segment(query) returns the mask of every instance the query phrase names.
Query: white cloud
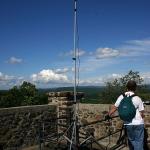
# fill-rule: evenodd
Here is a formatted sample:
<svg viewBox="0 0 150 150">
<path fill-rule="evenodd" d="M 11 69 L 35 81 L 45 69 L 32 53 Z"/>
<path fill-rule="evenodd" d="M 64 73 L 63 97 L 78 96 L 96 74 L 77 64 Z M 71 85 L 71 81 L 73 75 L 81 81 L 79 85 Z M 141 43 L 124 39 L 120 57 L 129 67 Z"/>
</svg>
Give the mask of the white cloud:
<svg viewBox="0 0 150 150">
<path fill-rule="evenodd" d="M 113 77 L 111 78 L 120 78 L 121 76 L 121 74 L 112 73 L 114 74 L 110 75 Z"/>
<path fill-rule="evenodd" d="M 17 77 L 4 74 L 1 72 L 0 73 L 0 89 L 7 89 L 11 88 L 16 85 L 19 85 L 23 82 L 24 78 L 25 77 Z"/>
<path fill-rule="evenodd" d="M 135 40 L 127 41 L 127 43 L 134 45 L 141 46 L 145 46 L 143 47 L 148 46 L 150 46 L 150 39 L 145 39 L 143 40 Z"/>
<path fill-rule="evenodd" d="M 145 78 L 149 78 L 150 80 L 150 72 L 146 72 L 142 74 L 142 77 Z"/>
<path fill-rule="evenodd" d="M 135 56 L 143 56 L 149 54 L 150 54 L 150 39 L 146 39 L 142 40 L 133 40 L 125 42 L 126 43 L 118 48 L 126 53 L 123 54 L 125 54 L 124 56 L 130 57 L 130 56 L 134 57 Z"/>
<path fill-rule="evenodd" d="M 126 74 L 122 74 L 112 73 L 114 74 L 105 75 L 107 76 L 103 77 L 103 81 L 107 82 L 110 81 L 115 80 L 113 79 L 118 79 L 124 76 Z M 150 84 L 150 72 L 144 72 L 140 74 L 141 78 L 143 78 L 144 82 L 142 83 L 146 84 Z"/>
<path fill-rule="evenodd" d="M 145 55 L 150 54 L 150 39 L 146 39 L 142 40 L 133 40 L 125 42 L 125 44 L 121 45 L 117 48 L 114 48 L 116 49 L 106 47 L 104 48 L 100 48 L 96 49 L 95 53 L 91 52 L 89 52 L 89 55 L 92 56 L 94 55 L 96 58 L 97 59 L 111 58 L 116 57 L 130 57 Z"/>
<path fill-rule="evenodd" d="M 46 69 L 48 70 L 43 70 L 36 74 L 32 74 L 31 77 L 31 78 L 33 82 L 42 83 L 63 83 L 67 82 L 66 83 L 68 82 L 68 77 L 64 74 L 59 73 L 61 72 L 57 73 L 54 71 L 50 69 Z"/>
<path fill-rule="evenodd" d="M 58 69 L 54 70 L 55 73 L 60 74 L 66 73 L 70 70 L 68 68 L 64 68 L 62 69 Z"/>
<path fill-rule="evenodd" d="M 89 55 L 86 55 L 87 57 L 83 59 L 81 59 L 81 68 L 89 68 L 87 71 L 93 72 L 101 69 L 102 68 L 104 69 L 112 66 L 113 68 L 116 64 L 120 64 L 119 69 L 121 65 L 126 66 L 130 66 L 127 68 L 131 69 L 130 64 L 126 63 L 122 64 L 124 62 L 132 59 L 134 64 L 135 63 L 135 66 L 139 65 L 134 62 L 135 61 L 139 61 L 137 59 L 138 56 L 143 57 L 139 60 L 142 62 L 149 63 L 149 61 L 148 59 L 144 59 L 144 56 L 146 56 L 150 55 L 150 39 L 145 39 L 147 40 L 133 40 L 125 42 L 121 45 L 115 48 L 108 47 L 100 48 L 96 49 L 95 52 L 88 52 Z"/>
<path fill-rule="evenodd" d="M 98 77 L 96 78 L 92 78 L 84 79 L 79 81 L 79 85 L 84 86 L 99 86 L 104 85 L 103 77 Z"/>
<path fill-rule="evenodd" d="M 51 87 L 74 86 L 74 80 L 72 76 L 72 79 L 68 79 L 68 77 L 64 74 L 58 74 L 54 72 L 55 71 L 48 69 L 50 70 L 43 70 L 36 74 L 32 74 L 31 78 L 32 80 L 25 79 L 24 77 L 19 77 L 11 76 L 4 74 L 1 71 L 0 74 L 0 89 L 7 89 L 11 88 L 16 85 L 17 86 L 21 85 L 23 81 L 27 81 L 37 85 L 37 88 L 40 87 L 46 88 Z M 105 85 L 106 82 L 111 81 L 114 79 L 124 76 L 124 74 L 121 74 L 114 73 L 110 74 L 98 76 L 97 76 L 89 78 L 90 77 L 84 78 L 80 78 L 79 81 L 79 86 L 100 86 Z M 145 85 L 146 84 L 150 84 L 150 72 L 145 72 L 140 75 L 144 80 Z M 78 85 L 78 80 L 77 83 Z"/>
<path fill-rule="evenodd" d="M 86 85 L 93 86 L 100 86 L 105 85 L 106 82 L 114 80 L 114 79 L 122 77 L 122 75 L 120 74 L 112 73 L 114 74 L 110 74 L 101 76 L 93 77 L 94 78 L 89 78 L 81 80 L 80 79 L 79 85 L 81 85 L 86 86 L 84 85 L 88 86 Z"/>
<path fill-rule="evenodd" d="M 77 58 L 79 55 L 79 57 L 85 55 L 86 53 L 84 50 L 78 49 L 77 48 L 76 53 Z M 74 57 L 74 51 L 72 50 L 73 51 L 66 52 L 61 55 L 63 56 L 70 56 Z"/>
<path fill-rule="evenodd" d="M 97 59 L 108 58 L 119 56 L 120 54 L 119 50 L 114 49 L 110 48 L 98 48 L 95 53 Z"/>
<path fill-rule="evenodd" d="M 17 64 L 22 63 L 23 60 L 20 58 L 12 57 L 11 56 L 7 62 L 11 64 Z"/>
<path fill-rule="evenodd" d="M 78 50 L 80 51 L 77 51 L 77 56 L 81 56 L 85 55 L 86 52 L 82 50 Z"/>
<path fill-rule="evenodd" d="M 5 74 L 4 75 L 1 71 L 0 74 L 0 81 L 10 81 L 14 79 L 14 76 L 9 76 Z"/>
<path fill-rule="evenodd" d="M 141 76 L 143 79 L 145 84 L 150 84 L 150 72 L 144 72 L 146 73 L 142 73 Z"/>
</svg>

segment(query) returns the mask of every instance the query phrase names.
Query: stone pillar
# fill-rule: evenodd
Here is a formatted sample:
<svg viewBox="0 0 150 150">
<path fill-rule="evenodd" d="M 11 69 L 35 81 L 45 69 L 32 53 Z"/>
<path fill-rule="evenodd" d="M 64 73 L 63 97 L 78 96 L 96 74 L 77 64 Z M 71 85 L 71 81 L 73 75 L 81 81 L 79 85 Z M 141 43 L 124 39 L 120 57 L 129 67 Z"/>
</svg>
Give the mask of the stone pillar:
<svg viewBox="0 0 150 150">
<path fill-rule="evenodd" d="M 59 118 L 58 121 L 58 132 L 61 133 L 59 132 L 64 132 L 71 124 L 73 117 L 74 98 L 74 93 L 69 91 L 65 91 L 61 92 L 50 92 L 48 93 L 49 97 L 48 98 L 49 104 L 56 104 L 57 106 L 57 117 Z M 80 92 L 77 92 L 77 101 L 79 102 L 82 97 L 83 99 L 84 94 Z"/>
</svg>

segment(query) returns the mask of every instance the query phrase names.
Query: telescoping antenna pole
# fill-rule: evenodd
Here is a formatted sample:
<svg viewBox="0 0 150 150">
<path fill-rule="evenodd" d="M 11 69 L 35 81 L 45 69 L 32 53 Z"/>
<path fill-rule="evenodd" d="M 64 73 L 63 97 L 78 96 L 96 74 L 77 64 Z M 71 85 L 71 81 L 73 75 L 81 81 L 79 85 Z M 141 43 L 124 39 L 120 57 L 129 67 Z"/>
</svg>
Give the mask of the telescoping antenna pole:
<svg viewBox="0 0 150 150">
<path fill-rule="evenodd" d="M 74 63 L 74 102 L 76 103 L 77 102 L 76 95 L 76 91 L 77 93 L 76 89 L 77 83 L 77 78 L 76 80 L 77 76 L 77 59 L 76 61 L 77 57 L 77 53 L 76 40 L 76 34 L 77 28 L 76 30 L 77 26 L 77 0 L 74 0 L 74 59 L 73 57 Z"/>
<path fill-rule="evenodd" d="M 77 83 L 77 45 L 76 47 L 77 43 L 76 37 L 77 27 L 77 0 L 74 0 L 74 58 L 73 56 L 74 64 L 74 99 L 73 114 L 73 123 L 74 121 L 73 125 L 72 134 L 72 139 L 74 144 L 73 148 L 71 145 L 70 148 L 72 147 L 74 150 L 78 150 L 79 139 L 78 134 L 78 128 L 77 124 L 78 120 L 77 115 L 77 89 L 76 91 Z"/>
<path fill-rule="evenodd" d="M 76 93 L 77 79 L 76 80 L 77 76 L 77 59 L 76 61 L 77 57 L 77 53 L 76 40 L 76 33 L 77 29 L 76 31 L 77 25 L 76 27 L 77 21 L 77 0 L 74 0 L 74 59 L 73 57 L 74 63 L 74 100 L 75 104 L 77 100 L 76 99 Z"/>
</svg>

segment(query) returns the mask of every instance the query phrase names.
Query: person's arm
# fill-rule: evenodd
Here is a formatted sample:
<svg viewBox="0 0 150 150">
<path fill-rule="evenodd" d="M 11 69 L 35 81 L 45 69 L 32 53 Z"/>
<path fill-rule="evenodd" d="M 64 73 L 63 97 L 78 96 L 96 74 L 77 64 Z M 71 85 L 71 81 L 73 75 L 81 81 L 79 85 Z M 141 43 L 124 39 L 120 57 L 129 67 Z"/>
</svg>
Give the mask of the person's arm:
<svg viewBox="0 0 150 150">
<path fill-rule="evenodd" d="M 140 97 L 138 97 L 139 99 L 138 98 L 139 102 L 138 109 L 142 118 L 144 118 L 144 105 Z"/>
<path fill-rule="evenodd" d="M 114 104 L 113 106 L 112 104 L 111 109 L 108 114 L 110 117 L 117 109 L 117 108 Z"/>
<path fill-rule="evenodd" d="M 144 110 L 139 112 L 141 113 L 140 114 L 143 119 L 144 117 Z"/>
<path fill-rule="evenodd" d="M 121 100 L 122 100 L 123 96 L 124 95 L 120 95 L 117 99 L 117 100 L 114 105 L 112 105 L 110 110 L 106 116 L 105 117 L 106 120 L 111 118 L 112 114 L 115 113 L 116 109 L 117 110 Z"/>
<path fill-rule="evenodd" d="M 123 99 L 123 95 L 121 94 L 117 99 L 114 105 L 112 105 L 110 110 L 108 114 L 110 116 L 114 113 L 116 113 L 114 112 L 118 109 L 118 105 L 119 106 L 122 99 Z"/>
</svg>

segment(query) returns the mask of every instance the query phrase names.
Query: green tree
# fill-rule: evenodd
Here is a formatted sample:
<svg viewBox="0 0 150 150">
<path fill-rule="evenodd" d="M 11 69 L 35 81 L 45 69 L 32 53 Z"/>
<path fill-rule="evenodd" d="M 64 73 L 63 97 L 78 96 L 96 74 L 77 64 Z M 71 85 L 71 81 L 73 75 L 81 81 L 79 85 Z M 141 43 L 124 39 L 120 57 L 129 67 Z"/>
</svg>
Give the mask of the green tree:
<svg viewBox="0 0 150 150">
<path fill-rule="evenodd" d="M 112 80 L 113 81 L 107 82 L 106 81 L 106 86 L 103 91 L 102 91 L 100 95 L 101 97 L 101 103 L 114 103 L 119 95 L 124 92 L 125 92 L 126 88 L 125 90 L 126 85 L 129 80 L 133 80 L 136 81 L 136 82 L 139 86 L 140 88 L 143 81 L 144 80 L 140 77 L 139 72 L 130 70 L 126 75 L 120 78 Z"/>
<path fill-rule="evenodd" d="M 8 107 L 13 107 L 25 105 L 34 105 L 47 104 L 48 102 L 48 97 L 45 93 L 41 93 L 37 90 L 35 85 L 29 82 L 24 81 L 21 86 L 17 87 L 18 86 L 15 86 L 11 89 L 6 92 L 0 93 L 0 106 L 1 108 Z"/>
<path fill-rule="evenodd" d="M 13 88 L 8 91 L 8 96 L 7 94 L 8 98 L 7 96 L 8 101 L 12 102 L 11 103 L 11 106 L 15 107 L 16 106 L 20 106 L 22 102 L 22 93 L 21 93 L 19 88 L 16 86 L 13 87 Z"/>
<path fill-rule="evenodd" d="M 143 80 L 139 74 L 139 72 L 138 71 L 132 72 L 134 71 L 130 70 L 127 75 L 126 75 L 121 78 L 120 77 L 120 82 L 124 88 L 129 80 L 133 80 L 139 85 L 141 85 L 143 81 Z"/>
<path fill-rule="evenodd" d="M 34 103 L 34 98 L 37 94 L 38 90 L 36 89 L 35 85 L 32 84 L 32 83 L 24 81 L 22 85 L 20 87 L 20 91 L 22 94 L 22 96 L 23 100 L 22 105 L 33 105 Z"/>
</svg>

